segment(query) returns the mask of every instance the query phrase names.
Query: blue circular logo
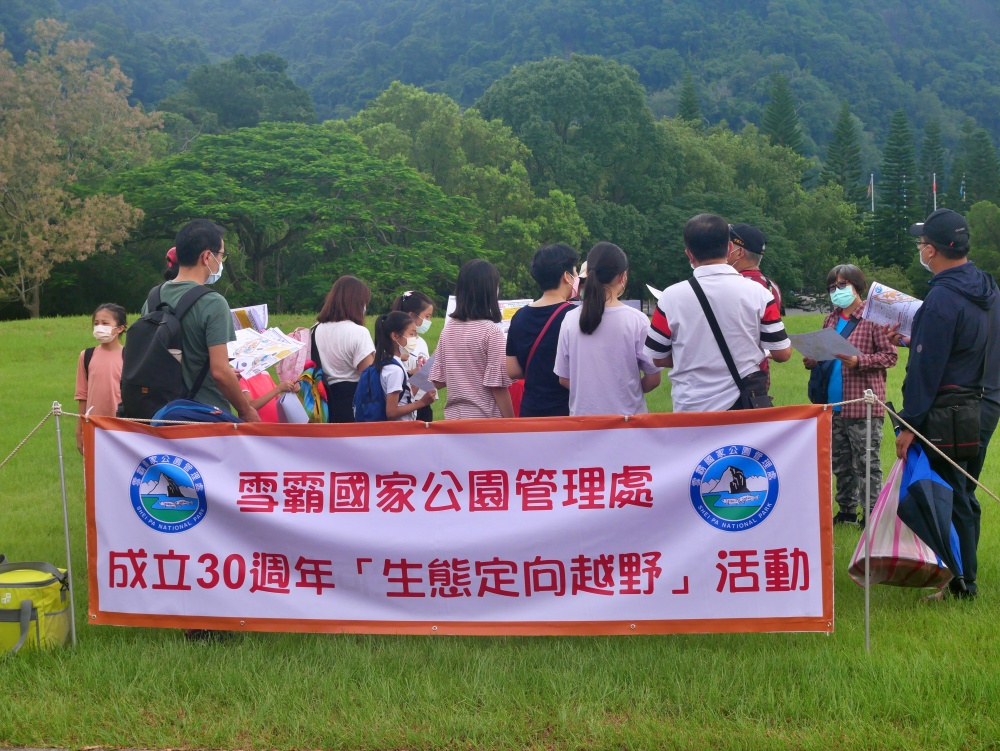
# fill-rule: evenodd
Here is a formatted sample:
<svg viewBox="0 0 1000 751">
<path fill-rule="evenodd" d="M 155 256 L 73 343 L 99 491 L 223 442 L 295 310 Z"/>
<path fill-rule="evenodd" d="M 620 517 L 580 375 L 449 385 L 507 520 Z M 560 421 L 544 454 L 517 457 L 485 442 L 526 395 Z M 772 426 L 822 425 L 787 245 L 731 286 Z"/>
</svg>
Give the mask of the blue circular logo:
<svg viewBox="0 0 1000 751">
<path fill-rule="evenodd" d="M 693 506 L 702 519 L 717 529 L 733 532 L 743 531 L 759 525 L 773 510 L 778 496 L 778 473 L 773 463 L 767 455 L 754 447 L 742 445 L 728 445 L 711 452 L 702 459 L 692 476 L 690 491 Z"/>
<path fill-rule="evenodd" d="M 138 465 L 131 480 L 130 495 L 132 506 L 141 521 L 156 531 L 170 534 L 184 531 L 193 527 L 203 520 L 207 512 L 207 502 L 203 478 L 196 468 L 188 461 L 180 457 L 165 454 L 148 456 Z"/>
</svg>

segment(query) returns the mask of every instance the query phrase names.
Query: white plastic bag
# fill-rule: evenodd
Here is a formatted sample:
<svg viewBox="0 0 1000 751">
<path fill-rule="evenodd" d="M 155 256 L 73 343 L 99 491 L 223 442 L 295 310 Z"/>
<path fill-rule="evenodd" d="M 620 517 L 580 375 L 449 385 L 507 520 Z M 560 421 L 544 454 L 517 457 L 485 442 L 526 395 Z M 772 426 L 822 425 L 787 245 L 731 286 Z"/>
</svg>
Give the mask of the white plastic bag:
<svg viewBox="0 0 1000 751">
<path fill-rule="evenodd" d="M 278 398 L 277 405 L 277 410 L 279 418 L 279 422 L 286 423 L 305 424 L 309 422 L 309 418 L 302 403 L 299 399 L 296 394 L 288 392 L 283 394 Z"/>
</svg>

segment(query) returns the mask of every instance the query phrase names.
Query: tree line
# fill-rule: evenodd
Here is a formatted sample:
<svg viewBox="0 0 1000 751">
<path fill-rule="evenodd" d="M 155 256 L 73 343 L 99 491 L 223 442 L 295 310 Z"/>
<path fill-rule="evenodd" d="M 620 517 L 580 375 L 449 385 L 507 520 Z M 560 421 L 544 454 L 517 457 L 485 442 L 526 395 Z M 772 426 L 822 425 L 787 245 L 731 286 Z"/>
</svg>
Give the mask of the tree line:
<svg viewBox="0 0 1000 751">
<path fill-rule="evenodd" d="M 862 161 L 864 134 L 848 102 L 843 101 L 824 159 L 806 155 L 795 95 L 782 75 L 772 76 L 760 127 L 708 123 L 702 111 L 706 98 L 691 75 L 684 79 L 677 116 L 657 117 L 636 69 L 605 57 L 576 55 L 516 65 L 467 108 L 449 96 L 395 81 L 353 116 L 316 123 L 308 95 L 289 79 L 284 61 L 269 53 L 197 68 L 152 114 L 129 100 L 129 85 L 117 63 L 94 58 L 90 45 L 65 40 L 65 27 L 42 21 L 20 64 L 8 50 L 0 56 L 0 175 L 19 175 L 0 184 L 0 284 L 8 301 L 4 315 L 81 313 L 108 299 L 136 310 L 158 274 L 176 228 L 193 216 L 209 216 L 228 227 L 236 241 L 224 282 L 233 304 L 267 302 L 280 311 L 314 311 L 334 276 L 350 272 L 367 280 L 378 306 L 405 288 L 423 288 L 444 299 L 462 262 L 477 255 L 494 261 L 502 269 L 504 297 L 533 294 L 527 263 L 537 246 L 557 241 L 584 247 L 606 238 L 627 249 L 632 265 L 630 295 L 643 296 L 644 283 L 664 286 L 687 276 L 680 231 L 688 217 L 706 210 L 759 226 L 769 235 L 764 270 L 790 293 L 821 292 L 826 268 L 852 259 L 885 284 L 920 292 L 923 276 L 905 228 L 929 212 L 931 174 L 937 174 L 938 202 L 970 214 L 976 258 L 990 271 L 1000 267 L 994 231 L 1000 223 L 1000 175 L 990 134 L 967 120 L 952 159 L 948 161 L 940 123 L 928 121 L 919 143 L 902 109 L 893 115 L 875 188 L 875 214 Z"/>
</svg>

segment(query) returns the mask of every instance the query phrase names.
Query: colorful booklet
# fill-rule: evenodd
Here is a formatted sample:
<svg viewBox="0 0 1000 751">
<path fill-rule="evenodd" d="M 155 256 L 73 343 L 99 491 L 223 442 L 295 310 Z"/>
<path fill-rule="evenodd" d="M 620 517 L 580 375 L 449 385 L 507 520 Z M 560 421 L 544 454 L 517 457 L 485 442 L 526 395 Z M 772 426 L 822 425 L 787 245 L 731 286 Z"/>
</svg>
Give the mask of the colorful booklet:
<svg viewBox="0 0 1000 751">
<path fill-rule="evenodd" d="M 234 324 L 234 328 L 238 331 L 242 329 L 251 329 L 257 332 L 262 332 L 267 329 L 268 319 L 268 306 L 264 304 L 245 307 L 230 310 Z"/>
<path fill-rule="evenodd" d="M 899 325 L 899 333 L 907 337 L 911 336 L 913 319 L 923 302 L 918 299 L 882 284 L 873 282 L 870 288 L 864 311 L 863 318 L 879 325 L 888 326 Z"/>
</svg>

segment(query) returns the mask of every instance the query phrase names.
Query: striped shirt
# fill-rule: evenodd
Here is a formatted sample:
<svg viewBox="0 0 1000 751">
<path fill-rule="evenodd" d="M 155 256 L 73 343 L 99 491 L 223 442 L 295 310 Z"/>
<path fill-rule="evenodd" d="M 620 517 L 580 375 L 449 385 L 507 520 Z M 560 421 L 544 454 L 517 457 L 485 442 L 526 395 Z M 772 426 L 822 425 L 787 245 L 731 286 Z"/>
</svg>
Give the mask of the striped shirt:
<svg viewBox="0 0 1000 751">
<path fill-rule="evenodd" d="M 511 381 L 506 372 L 505 338 L 497 323 L 487 320 L 459 321 L 449 317 L 440 338 L 435 354 L 430 376 L 431 381 L 446 384 L 447 396 L 444 413 L 447 420 L 503 417 L 491 389 L 510 386 Z"/>
<path fill-rule="evenodd" d="M 780 313 L 782 305 L 782 301 L 780 288 L 766 277 L 762 273 L 759 269 L 745 269 L 738 272 L 743 276 L 760 284 L 769 290 L 774 295 L 776 304 Z M 760 362 L 760 368 L 764 373 L 768 374 L 767 383 L 768 391 L 770 387 L 770 378 L 768 357 Z"/>
<path fill-rule="evenodd" d="M 727 411 L 739 398 L 739 390 L 723 358 L 704 313 L 690 284 L 685 281 L 668 287 L 661 295 L 647 335 L 644 351 L 651 359 L 674 358 L 670 375 L 674 412 Z M 780 317 L 778 305 L 772 293 L 726 264 L 714 264 L 695 268 L 694 275 L 701 285 L 716 317 L 741 378 L 758 371 L 766 350 L 783 350 L 791 346 Z"/>
</svg>

